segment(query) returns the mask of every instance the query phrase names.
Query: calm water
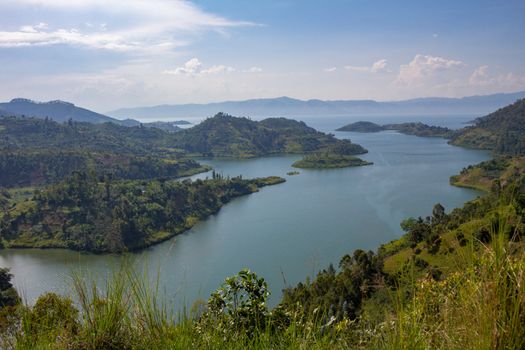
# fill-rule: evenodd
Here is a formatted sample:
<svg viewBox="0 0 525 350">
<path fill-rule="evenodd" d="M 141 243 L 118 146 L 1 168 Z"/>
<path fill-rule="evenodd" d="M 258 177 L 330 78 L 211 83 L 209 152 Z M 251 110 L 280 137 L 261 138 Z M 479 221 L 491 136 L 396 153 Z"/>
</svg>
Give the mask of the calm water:
<svg viewBox="0 0 525 350">
<path fill-rule="evenodd" d="M 466 166 L 489 158 L 489 153 L 448 146 L 444 140 L 435 138 L 421 138 L 390 132 L 366 134 L 336 132 L 336 137 L 349 138 L 367 148 L 370 152 L 362 158 L 375 162 L 373 166 L 332 170 L 300 170 L 301 174 L 296 176 L 285 176 L 298 156 L 283 156 L 244 160 L 203 160 L 225 175 L 251 177 L 278 175 L 287 177 L 287 183 L 262 189 L 259 193 L 239 198 L 227 205 L 216 215 L 200 223 L 186 233 L 138 254 L 130 254 L 125 257 L 82 254 L 61 250 L 36 250 L 0 251 L 0 266 L 10 267 L 15 276 L 15 284 L 29 302 L 45 291 L 70 292 L 69 275 L 74 268 L 101 279 L 124 259 L 128 259 L 154 276 L 160 273 L 161 287 L 166 299 L 178 308 L 185 304 L 190 304 L 197 298 L 205 298 L 228 276 L 247 266 L 266 278 L 272 291 L 272 303 L 278 301 L 282 287 L 303 280 L 331 262 L 337 264 L 340 257 L 358 248 L 375 250 L 379 245 L 401 236 L 399 222 L 409 216 L 429 215 L 435 202 L 440 202 L 449 210 L 480 194 L 474 191 L 449 186 L 449 177 Z M 423 118 L 325 118 L 306 118 L 307 123 L 321 130 L 330 132 L 347 122 L 364 119 L 382 122 L 395 122 L 419 120 L 459 128 L 473 116 L 456 116 L 431 120 Z M 206 177 L 206 173 L 195 177 Z"/>
</svg>

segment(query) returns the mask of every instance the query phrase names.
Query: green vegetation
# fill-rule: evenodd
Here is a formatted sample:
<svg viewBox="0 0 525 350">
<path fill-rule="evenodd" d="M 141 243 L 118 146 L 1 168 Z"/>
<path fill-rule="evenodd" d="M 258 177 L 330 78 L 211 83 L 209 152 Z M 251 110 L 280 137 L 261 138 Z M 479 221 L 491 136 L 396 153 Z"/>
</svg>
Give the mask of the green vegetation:
<svg viewBox="0 0 525 350">
<path fill-rule="evenodd" d="M 168 304 L 162 303 L 158 291 L 147 277 L 127 268 L 117 271 L 104 286 L 98 286 L 79 275 L 74 276 L 75 295 L 70 298 L 51 294 L 42 295 L 33 306 L 12 306 L 0 316 L 1 346 L 5 348 L 26 349 L 42 348 L 65 349 L 163 349 L 167 348 L 228 349 L 260 348 L 369 349 L 522 349 L 525 345 L 525 244 L 525 221 L 522 214 L 525 208 L 525 176 L 519 175 L 510 179 L 485 195 L 447 214 L 442 205 L 436 204 L 431 215 L 425 218 L 409 218 L 400 224 L 406 233 L 401 239 L 381 246 L 376 253 L 359 250 L 342 258 L 337 269 L 332 266 L 319 272 L 315 278 L 285 289 L 281 302 L 273 310 L 267 307 L 267 298 L 270 292 L 264 280 L 247 269 L 229 278 L 205 301 L 196 302 L 189 313 L 177 314 Z"/>
<path fill-rule="evenodd" d="M 0 347 L 18 349 L 246 349 L 521 349 L 525 348 L 525 187 L 524 159 L 515 157 L 502 157 L 467 168 L 451 182 L 482 189 L 487 193 L 448 213 L 442 205 L 436 203 L 430 216 L 405 219 L 400 226 L 406 233 L 399 239 L 383 245 L 375 252 L 358 250 L 341 258 L 337 269 L 331 265 L 313 278 L 285 289 L 280 303 L 273 309 L 268 308 L 267 301 L 270 291 L 264 279 L 246 269 L 229 278 L 205 301 L 196 302 L 188 313 L 178 314 L 160 299 L 158 290 L 149 278 L 127 267 L 117 272 L 101 287 L 79 275 L 73 276 L 75 294 L 70 298 L 49 293 L 41 296 L 33 306 L 22 305 L 13 289 L 8 271 L 0 270 L 0 312 Z M 15 201 L 13 191 L 0 191 L 2 237 L 8 246 L 20 239 L 43 243 L 46 239 L 61 240 L 73 245 L 89 245 L 91 251 L 136 249 L 164 236 L 158 232 L 171 232 L 215 211 L 232 198 L 284 180 L 278 177 L 250 180 L 224 179 L 214 172 L 211 181 L 119 180 L 76 172 L 69 180 L 38 191 L 32 199 Z M 350 156 L 337 144 L 326 153 Z"/>
<path fill-rule="evenodd" d="M 95 124 L 70 121 L 66 123 L 60 124 L 49 119 L 43 119 L 16 117 L 5 117 L 0 119 L 0 125 L 4 127 L 0 132 L 0 151 L 5 152 L 22 152 L 28 150 L 36 151 L 51 150 L 57 151 L 59 150 L 109 153 L 139 156 L 176 157 L 183 155 L 183 151 L 175 147 L 173 141 L 173 134 L 154 128 L 138 127 L 126 127 L 111 123 Z"/>
<path fill-rule="evenodd" d="M 291 172 L 287 172 L 288 177 L 289 176 L 293 176 L 298 175 L 301 173 L 297 171 L 289 171 Z"/>
<path fill-rule="evenodd" d="M 66 180 L 35 191 L 33 198 L 13 204 L 9 202 L 9 193 L 5 191 L 0 199 L 0 204 L 4 203 L 5 210 L 0 218 L 0 237 L 7 248 L 67 248 L 77 250 L 95 252 L 118 252 L 140 249 L 167 239 L 190 228 L 199 220 L 217 212 L 221 207 L 235 197 L 255 192 L 261 187 L 277 184 L 286 181 L 278 176 L 251 180 L 244 180 L 240 178 L 224 179 L 216 174 L 213 179 L 204 181 L 200 180 L 193 181 L 157 180 L 145 181 L 115 180 L 108 176 L 100 178 L 92 174 L 76 172 Z"/>
<path fill-rule="evenodd" d="M 210 167 L 201 165 L 193 160 L 185 158 L 164 158 L 147 156 L 141 157 L 125 154 L 103 153 L 79 151 L 65 151 L 55 150 L 33 151 L 26 150 L 6 153 L 0 153 L 0 186 L 7 187 L 39 186 L 59 182 L 74 171 L 93 172 L 102 175 L 110 175 L 117 179 L 137 179 L 174 178 L 192 175 L 210 170 Z"/>
<path fill-rule="evenodd" d="M 339 145 L 352 149 L 352 154 L 359 154 L 366 153 L 365 149 L 359 145 L 346 141 L 336 139 L 333 135 L 325 134 L 309 127 L 303 122 L 282 118 L 269 118 L 259 122 L 253 121 L 247 118 L 237 118 L 220 112 L 212 118 L 207 119 L 194 127 L 174 134 L 178 146 L 193 154 L 215 157 L 253 157 L 272 154 L 295 153 L 307 153 L 325 149 L 332 146 Z"/>
<path fill-rule="evenodd" d="M 413 122 L 411 123 L 389 124 L 382 126 L 387 130 L 394 130 L 404 134 L 417 136 L 422 137 L 440 137 L 449 139 L 453 136 L 455 132 L 449 128 L 436 126 L 430 126 L 426 124 L 419 122 Z"/>
<path fill-rule="evenodd" d="M 378 124 L 372 122 L 366 121 L 357 121 L 359 122 L 352 123 L 336 129 L 336 131 L 362 132 L 365 133 L 373 132 L 377 132 L 385 130 L 384 127 Z"/>
<path fill-rule="evenodd" d="M 322 150 L 307 154 L 300 160 L 295 162 L 292 166 L 298 168 L 327 169 L 348 167 L 355 166 L 371 165 L 372 163 L 353 156 L 354 152 L 353 144 L 341 143 L 326 148 Z"/>
<path fill-rule="evenodd" d="M 16 291 L 11 282 L 12 275 L 10 274 L 8 269 L 0 268 L 0 314 L 2 314 L 1 309 L 7 307 L 14 306 L 19 303 L 20 299 Z M 1 328 L 1 319 L 0 321 L 0 330 Z"/>
<path fill-rule="evenodd" d="M 117 272 L 102 288 L 88 282 L 80 275 L 74 277 L 76 294 L 70 298 L 49 294 L 42 295 L 33 306 L 12 306 L 0 315 L 1 346 L 20 349 L 47 348 L 65 349 L 75 347 L 86 349 L 127 348 L 132 349 L 196 348 L 200 349 L 283 348 L 345 349 L 350 348 L 374 349 L 522 349 L 525 345 L 525 243 L 525 174 L 508 169 L 516 169 L 516 158 L 505 158 L 483 163 L 470 169 L 481 169 L 494 179 L 486 194 L 449 213 L 438 203 L 427 218 L 409 218 L 400 223 L 406 234 L 398 240 L 382 245 L 376 253 L 358 250 L 341 258 L 337 269 L 331 265 L 318 273 L 316 277 L 284 289 L 281 302 L 273 310 L 267 307 L 269 288 L 264 280 L 249 270 L 244 270 L 229 278 L 205 301 L 196 302 L 189 313 L 177 314 L 168 304 L 161 303 L 158 290 L 150 287 L 149 278 L 127 268 Z M 139 197 L 167 192 L 177 182 L 173 181 L 156 193 L 149 188 L 140 189 Z M 241 179 L 223 180 L 216 173 L 207 185 L 221 187 L 230 181 L 242 183 Z M 280 182 L 280 178 L 259 179 L 258 185 Z M 105 190 L 105 182 L 96 185 Z"/>
<path fill-rule="evenodd" d="M 522 240 L 523 230 L 514 228 L 516 210 L 523 207 L 523 193 L 515 197 L 516 183 L 505 189 L 497 202 L 493 197 L 476 201 L 448 214 L 437 204 L 431 218 L 408 220 L 402 226 L 408 231 L 401 241 L 383 246 L 376 254 L 359 250 L 342 258 L 337 270 L 331 266 L 320 272 L 315 278 L 286 289 L 281 303 L 273 309 L 267 308 L 268 286 L 264 280 L 249 270 L 243 270 L 228 279 L 205 301 L 196 302 L 189 313 L 178 314 L 167 304 L 161 302 L 159 291 L 148 277 L 126 267 L 114 273 L 101 287 L 79 275 L 73 275 L 76 305 L 68 298 L 49 293 L 41 296 L 33 306 L 19 305 L 8 314 L 2 313 L 0 345 L 4 348 L 27 349 L 43 348 L 64 349 L 76 348 L 89 349 L 246 349 L 349 349 L 522 349 L 525 345 L 525 258 Z M 478 228 L 469 232 L 466 227 L 473 227 L 472 222 L 479 222 Z M 441 239 L 440 243 L 431 236 L 436 234 Z"/>
<path fill-rule="evenodd" d="M 359 122 L 348 124 L 336 130 L 339 131 L 368 132 L 377 132 L 387 130 L 394 130 L 404 134 L 422 137 L 433 137 L 452 138 L 455 133 L 454 131 L 445 127 L 432 126 L 419 122 L 413 122 L 394 124 L 379 125 L 368 121 L 359 121 Z"/>
<path fill-rule="evenodd" d="M 202 166 L 195 161 L 184 157 L 183 151 L 174 148 L 169 133 L 152 128 L 119 126 L 111 123 L 96 124 L 69 122 L 62 125 L 47 119 L 6 117 L 0 119 L 0 124 L 3 128 L 0 132 L 0 187 L 40 186 L 61 181 L 75 171 L 94 172 L 101 176 L 111 176 L 116 179 L 137 179 L 174 178 L 210 170 L 208 166 Z"/>
<path fill-rule="evenodd" d="M 116 179 L 140 179 L 173 178 L 195 174 L 210 169 L 186 157 L 186 151 L 197 155 L 214 156 L 249 157 L 280 153 L 306 153 L 323 150 L 344 149 L 347 155 L 366 153 L 365 149 L 346 140 L 338 140 L 332 135 L 321 133 L 301 122 L 280 118 L 272 118 L 257 122 L 244 118 L 237 118 L 224 114 L 219 114 L 194 127 L 175 133 L 142 126 L 128 127 L 110 123 L 94 124 L 69 121 L 63 125 L 47 119 L 12 117 L 0 118 L 0 174 L 0 187 L 40 186 L 60 181 L 75 171 L 94 172 L 101 176 L 111 175 Z"/>
<path fill-rule="evenodd" d="M 451 139 L 451 144 L 464 147 L 479 149 L 484 149 L 493 151 L 497 154 L 512 155 L 525 155 L 525 99 L 521 99 L 513 104 L 500 109 L 486 116 L 476 119 L 474 125 L 461 130 Z"/>
<path fill-rule="evenodd" d="M 451 184 L 457 186 L 478 189 L 487 192 L 496 188 L 503 186 L 517 178 L 521 175 L 525 173 L 525 157 L 517 157 L 501 156 L 494 159 L 475 165 L 464 168 L 459 175 L 452 176 L 450 180 Z"/>
<path fill-rule="evenodd" d="M 292 166 L 298 168 L 321 169 L 341 168 L 348 167 L 370 165 L 374 163 L 365 161 L 357 157 L 345 155 L 336 154 L 325 152 L 315 152 L 317 153 L 308 154 L 304 156 L 301 160 L 294 162 Z"/>
</svg>

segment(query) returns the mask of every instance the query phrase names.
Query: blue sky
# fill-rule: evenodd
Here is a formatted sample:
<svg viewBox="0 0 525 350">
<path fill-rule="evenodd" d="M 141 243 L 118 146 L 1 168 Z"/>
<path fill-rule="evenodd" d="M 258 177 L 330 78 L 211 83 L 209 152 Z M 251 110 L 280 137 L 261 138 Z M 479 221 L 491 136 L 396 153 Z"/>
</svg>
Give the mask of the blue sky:
<svg viewBox="0 0 525 350">
<path fill-rule="evenodd" d="M 0 2 L 0 76 L 3 82 L 0 87 L 0 101 L 21 96 L 38 100 L 63 99 L 101 112 L 120 107 L 172 103 L 206 102 L 280 96 L 286 95 L 295 98 L 392 100 L 428 96 L 461 96 L 525 90 L 525 1 L 432 1 L 314 0 L 292 1 L 201 0 L 189 1 L 165 0 L 10 0 Z"/>
</svg>

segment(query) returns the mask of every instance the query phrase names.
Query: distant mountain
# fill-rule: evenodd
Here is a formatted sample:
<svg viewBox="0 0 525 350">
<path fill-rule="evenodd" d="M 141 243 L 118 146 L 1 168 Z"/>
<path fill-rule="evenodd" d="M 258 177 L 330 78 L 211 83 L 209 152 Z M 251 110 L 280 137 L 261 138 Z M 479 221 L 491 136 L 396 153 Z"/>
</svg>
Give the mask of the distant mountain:
<svg viewBox="0 0 525 350">
<path fill-rule="evenodd" d="M 0 116 L 21 116 L 34 117 L 42 119 L 48 118 L 57 122 L 65 122 L 70 119 L 77 122 L 85 122 L 95 124 L 110 122 L 116 124 L 130 127 L 142 125 L 139 121 L 132 119 L 119 120 L 99 113 L 94 112 L 84 108 L 78 107 L 71 103 L 58 100 L 46 102 L 39 102 L 28 99 L 20 98 L 16 98 L 7 103 L 0 103 Z M 190 124 L 184 121 L 170 122 L 156 122 L 142 123 L 143 126 L 156 128 L 171 132 L 175 132 L 181 130 L 177 125 Z"/>
<path fill-rule="evenodd" d="M 229 114 L 257 117 L 270 116 L 296 116 L 319 115 L 397 115 L 401 114 L 410 115 L 468 114 L 485 114 L 514 102 L 521 98 L 525 98 L 525 91 L 513 93 L 505 93 L 481 96 L 473 96 L 461 98 L 444 98 L 432 97 L 398 101 L 380 102 L 372 100 L 337 100 L 333 101 L 313 100 L 306 101 L 284 97 L 264 99 L 254 99 L 242 101 L 232 101 L 204 104 L 163 105 L 148 107 L 126 108 L 108 112 L 110 116 L 132 118 L 155 118 L 160 119 L 194 117 L 207 117 L 222 111 Z"/>
<path fill-rule="evenodd" d="M 65 122 L 71 119 L 78 122 L 100 123 L 109 122 L 120 123 L 120 121 L 116 119 L 82 108 L 78 107 L 71 103 L 58 100 L 47 102 L 38 102 L 27 99 L 17 98 L 5 103 L 0 103 L 0 115 L 19 116 L 24 115 L 30 117 L 45 118 L 47 117 L 58 122 Z"/>
</svg>

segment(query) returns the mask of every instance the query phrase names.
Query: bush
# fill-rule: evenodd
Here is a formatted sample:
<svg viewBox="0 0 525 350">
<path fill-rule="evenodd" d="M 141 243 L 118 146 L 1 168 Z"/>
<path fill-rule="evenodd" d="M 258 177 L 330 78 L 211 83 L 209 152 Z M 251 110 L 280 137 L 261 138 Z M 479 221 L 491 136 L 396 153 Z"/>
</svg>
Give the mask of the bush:
<svg viewBox="0 0 525 350">
<path fill-rule="evenodd" d="M 214 323 L 218 329 L 228 332 L 235 330 L 250 333 L 260 328 L 264 328 L 269 313 L 267 307 L 267 299 L 270 293 L 267 284 L 263 278 L 259 278 L 256 274 L 245 268 L 236 275 L 227 278 L 221 287 L 212 293 L 208 303 L 208 311 L 203 317 L 202 321 L 210 321 Z"/>
</svg>

